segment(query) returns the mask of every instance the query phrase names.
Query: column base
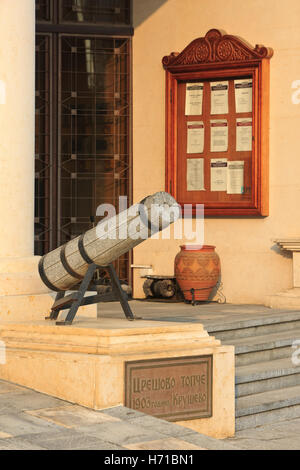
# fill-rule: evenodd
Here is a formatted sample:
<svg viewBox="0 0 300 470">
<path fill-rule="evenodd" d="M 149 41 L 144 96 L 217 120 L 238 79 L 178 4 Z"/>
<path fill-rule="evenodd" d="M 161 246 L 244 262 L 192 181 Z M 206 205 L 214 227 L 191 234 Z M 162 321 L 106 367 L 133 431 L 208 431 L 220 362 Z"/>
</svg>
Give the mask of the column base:
<svg viewBox="0 0 300 470">
<path fill-rule="evenodd" d="M 0 259 L 0 322 L 5 321 L 42 320 L 49 314 L 55 298 L 56 292 L 50 291 L 44 284 L 40 278 L 38 270 L 38 264 L 41 256 L 30 256 L 32 257 L 14 258 L 4 258 Z M 84 316 L 97 317 L 97 310 L 96 305 L 88 305 L 80 307 L 79 314 Z M 62 319 L 67 314 L 66 310 L 60 314 Z"/>
<path fill-rule="evenodd" d="M 49 288 L 44 285 L 39 275 L 38 268 L 38 264 L 41 256 L 30 256 L 32 257 L 12 258 L 0 258 L 0 296 L 28 295 L 35 294 L 44 294 L 49 293 Z"/>
<path fill-rule="evenodd" d="M 48 288 L 43 284 L 39 276 L 38 270 L 39 256 L 29 256 L 31 257 L 9 258 L 0 258 L 0 322 L 5 321 L 20 321 L 28 319 L 33 320 L 41 319 L 50 312 L 53 301 Z"/>
<path fill-rule="evenodd" d="M 0 339 L 5 346 L 5 363 L 0 364 L 0 378 L 4 379 L 71 402 L 97 410 L 125 404 L 125 362 L 164 359 L 172 361 L 182 358 L 193 358 L 212 355 L 212 417 L 194 418 L 176 421 L 176 423 L 204 434 L 219 438 L 232 437 L 235 431 L 234 362 L 234 346 L 221 345 L 220 341 L 208 335 L 201 324 L 140 321 L 129 322 L 125 319 L 104 318 L 100 320 L 83 319 L 79 317 L 72 326 L 57 326 L 50 321 L 40 322 L 0 323 Z M 154 399 L 155 391 L 161 390 L 161 401 L 155 403 L 155 413 L 164 412 L 165 394 L 172 393 L 163 385 L 152 388 L 146 379 L 148 399 Z M 180 415 L 186 416 L 186 404 L 191 396 L 190 387 L 194 376 L 188 376 L 180 403 Z M 150 377 L 150 383 L 160 380 L 159 368 L 144 377 Z M 143 399 L 135 409 L 147 413 L 147 408 L 143 407 Z M 173 394 L 178 396 L 177 382 Z M 168 380 L 172 379 L 172 369 Z"/>
<path fill-rule="evenodd" d="M 265 305 L 271 308 L 282 308 L 291 310 L 300 309 L 300 287 L 295 287 L 279 293 L 267 296 L 266 300 Z"/>
<path fill-rule="evenodd" d="M 13 321 L 11 322 L 29 320 L 41 320 L 50 314 L 51 307 L 53 304 L 53 297 L 49 294 L 14 295 L 10 295 L 0 296 L 0 322 Z"/>
</svg>

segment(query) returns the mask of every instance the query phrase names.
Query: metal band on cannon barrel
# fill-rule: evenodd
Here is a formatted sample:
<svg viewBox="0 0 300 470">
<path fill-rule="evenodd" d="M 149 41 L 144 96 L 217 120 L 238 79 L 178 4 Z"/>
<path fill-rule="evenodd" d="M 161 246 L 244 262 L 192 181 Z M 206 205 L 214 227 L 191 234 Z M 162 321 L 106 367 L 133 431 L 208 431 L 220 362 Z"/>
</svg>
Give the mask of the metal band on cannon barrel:
<svg viewBox="0 0 300 470">
<path fill-rule="evenodd" d="M 63 266 L 68 273 L 72 276 L 80 280 L 84 279 L 82 278 L 84 277 L 74 271 L 69 264 L 66 258 L 65 252 L 66 246 L 67 245 L 63 245 L 61 248 L 60 254 L 60 258 Z"/>
<path fill-rule="evenodd" d="M 42 280 L 47 287 L 51 290 L 58 292 L 60 291 L 60 289 L 53 285 L 48 279 L 44 270 L 44 265 L 43 265 L 46 254 L 40 260 L 38 266 L 39 273 Z"/>
<path fill-rule="evenodd" d="M 88 255 L 84 247 L 83 241 L 84 237 L 85 234 L 82 234 L 79 238 L 78 243 L 78 247 L 80 254 L 85 261 L 89 264 L 91 264 L 94 262 Z"/>
</svg>

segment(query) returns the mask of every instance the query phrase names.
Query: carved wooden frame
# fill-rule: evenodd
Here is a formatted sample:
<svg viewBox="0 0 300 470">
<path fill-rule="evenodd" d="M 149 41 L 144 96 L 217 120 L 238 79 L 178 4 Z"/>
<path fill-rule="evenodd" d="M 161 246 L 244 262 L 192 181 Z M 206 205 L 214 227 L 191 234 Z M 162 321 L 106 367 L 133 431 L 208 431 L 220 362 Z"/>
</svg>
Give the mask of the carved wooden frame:
<svg viewBox="0 0 300 470">
<path fill-rule="evenodd" d="M 253 98 L 252 117 L 253 121 L 252 180 L 251 202 L 243 203 L 239 202 L 225 203 L 206 203 L 201 199 L 198 203 L 204 203 L 205 215 L 220 216 L 269 216 L 268 194 L 269 190 L 268 160 L 269 146 L 269 60 L 273 54 L 273 50 L 259 44 L 254 48 L 243 40 L 237 37 L 226 34 L 216 29 L 210 29 L 205 36 L 194 40 L 180 53 L 173 52 L 162 59 L 163 66 L 166 71 L 166 190 L 177 199 L 177 141 L 177 99 L 178 83 L 183 81 L 187 82 L 191 80 L 212 80 L 236 78 L 250 76 L 253 80 Z M 183 206 L 186 201 L 177 201 Z M 195 214 L 195 207 L 193 206 L 193 214 Z"/>
</svg>

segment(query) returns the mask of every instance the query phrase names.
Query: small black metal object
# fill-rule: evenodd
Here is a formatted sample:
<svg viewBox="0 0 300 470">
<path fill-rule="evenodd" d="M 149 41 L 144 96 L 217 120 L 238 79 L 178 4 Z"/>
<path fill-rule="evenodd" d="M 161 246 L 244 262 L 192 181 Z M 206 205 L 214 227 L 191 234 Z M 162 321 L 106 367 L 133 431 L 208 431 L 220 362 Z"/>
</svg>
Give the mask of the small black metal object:
<svg viewBox="0 0 300 470">
<path fill-rule="evenodd" d="M 177 302 L 183 300 L 183 296 L 177 283 L 175 276 L 155 275 L 149 275 L 141 276 L 146 279 L 143 285 L 143 289 L 145 294 L 148 301 Z M 165 284 L 166 281 L 169 285 Z"/>
<path fill-rule="evenodd" d="M 192 304 L 194 307 L 195 303 L 195 290 L 196 289 L 192 288 L 190 290 L 192 297 Z"/>
<path fill-rule="evenodd" d="M 191 289 L 185 290 L 182 291 L 183 295 L 186 291 L 187 292 L 191 293 L 192 299 L 191 301 L 187 300 L 185 300 L 185 303 L 191 303 L 192 306 L 199 305 L 203 302 L 203 301 L 200 300 L 195 300 L 195 292 L 207 289 L 208 288 L 200 288 L 196 289 L 192 288 Z M 222 284 L 220 283 L 218 288 L 217 289 L 217 293 L 219 297 L 217 301 L 219 303 L 226 303 L 226 298 L 222 292 Z M 208 302 L 206 301 L 204 301 L 204 302 Z"/>
<path fill-rule="evenodd" d="M 70 309 L 64 321 L 56 321 L 56 325 L 71 325 L 77 313 L 79 306 L 97 303 L 104 301 L 110 300 L 112 296 L 110 292 L 108 293 L 100 294 L 84 297 L 87 290 L 91 288 L 91 282 L 95 271 L 99 268 L 104 268 L 108 271 L 111 281 L 113 293 L 119 300 L 126 318 L 130 321 L 141 318 L 134 316 L 128 302 L 127 294 L 123 290 L 115 270 L 112 264 L 104 267 L 99 266 L 93 263 L 90 263 L 87 271 L 77 290 L 66 296 L 64 291 L 59 291 L 56 296 L 55 301 L 51 309 L 50 316 L 46 317 L 46 319 L 57 320 L 59 314 L 61 310 Z"/>
</svg>

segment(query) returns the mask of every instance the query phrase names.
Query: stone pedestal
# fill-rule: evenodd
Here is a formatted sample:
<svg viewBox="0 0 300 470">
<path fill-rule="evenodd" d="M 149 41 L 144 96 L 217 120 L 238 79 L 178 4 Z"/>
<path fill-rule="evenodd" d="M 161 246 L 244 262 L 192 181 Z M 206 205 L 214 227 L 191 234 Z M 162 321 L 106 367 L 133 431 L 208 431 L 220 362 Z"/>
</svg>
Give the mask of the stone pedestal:
<svg viewBox="0 0 300 470">
<path fill-rule="evenodd" d="M 0 366 L 0 378 L 20 384 L 59 398 L 97 410 L 124 404 L 125 396 L 125 362 L 166 358 L 173 360 L 177 358 L 212 355 L 212 416 L 207 418 L 190 419 L 176 423 L 205 434 L 220 438 L 233 436 L 235 427 L 234 378 L 234 346 L 221 346 L 220 341 L 208 335 L 201 324 L 140 321 L 129 322 L 125 319 L 114 319 L 104 318 L 98 321 L 78 318 L 72 326 L 57 326 L 49 321 L 45 322 L 1 323 L 0 328 L 0 340 L 4 343 L 6 351 L 6 363 Z"/>
<path fill-rule="evenodd" d="M 274 240 L 282 250 L 284 250 L 292 252 L 293 260 L 293 287 L 284 291 L 271 295 L 267 297 L 266 305 L 272 308 L 300 309 L 300 238 L 283 238 L 281 239 Z"/>
</svg>

